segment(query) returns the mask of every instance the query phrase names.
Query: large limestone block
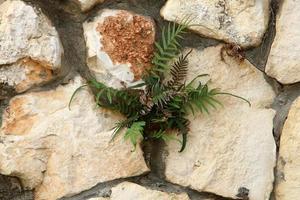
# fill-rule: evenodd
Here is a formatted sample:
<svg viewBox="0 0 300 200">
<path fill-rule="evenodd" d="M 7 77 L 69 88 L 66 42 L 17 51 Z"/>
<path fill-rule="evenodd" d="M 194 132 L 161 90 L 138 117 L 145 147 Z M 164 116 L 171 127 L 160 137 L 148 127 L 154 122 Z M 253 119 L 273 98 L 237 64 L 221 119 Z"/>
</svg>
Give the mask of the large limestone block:
<svg viewBox="0 0 300 200">
<path fill-rule="evenodd" d="M 291 107 L 281 135 L 279 155 L 278 163 L 277 168 L 279 176 L 277 181 L 275 194 L 277 200 L 285 200 L 298 199 L 300 195 L 300 158 L 299 160 L 300 149 L 300 98 L 297 98 Z"/>
<path fill-rule="evenodd" d="M 140 80 L 143 73 L 150 66 L 153 54 L 153 46 L 155 39 L 155 31 L 153 19 L 122 10 L 114 10 L 104 9 L 90 22 L 85 22 L 83 26 L 87 49 L 87 64 L 90 70 L 95 76 L 97 80 L 103 82 L 109 86 L 118 88 L 134 84 Z"/>
<path fill-rule="evenodd" d="M 289 84 L 294 83 L 300 81 L 300 56 L 299 58 L 300 50 L 300 11 L 299 13 L 300 6 L 299 1 L 290 0 L 286 0 L 281 2 L 281 6 L 278 13 L 276 23 L 276 35 L 273 43 L 271 49 L 266 67 L 266 72 L 269 76 L 273 77 L 283 84 Z"/>
<path fill-rule="evenodd" d="M 68 84 L 49 91 L 30 93 L 14 97 L 9 104 L 3 115 L 3 121 L 0 134 L 1 141 L 0 146 L 0 173 L 7 175 L 16 176 L 20 178 L 24 186 L 28 189 L 35 188 L 35 200 L 55 200 L 61 197 L 75 194 L 92 187 L 98 183 L 120 178 L 139 175 L 148 171 L 143 157 L 143 153 L 139 147 L 133 153 L 131 143 L 123 140 L 122 134 L 111 142 L 112 129 L 121 117 L 107 111 L 96 108 L 93 96 L 89 90 L 81 90 L 76 96 L 72 104 L 71 110 L 68 109 L 68 103 L 72 94 L 76 88 L 84 84 L 83 80 L 77 76 L 75 80 Z"/>
<path fill-rule="evenodd" d="M 78 4 L 79 4 L 80 7 L 82 11 L 87 11 L 96 5 L 105 1 L 106 0 L 72 0 L 74 1 Z"/>
<path fill-rule="evenodd" d="M 53 78 L 52 72 L 60 70 L 61 64 L 61 57 L 63 53 L 63 49 L 57 32 L 47 17 L 39 11 L 28 5 L 22 1 L 16 0 L 8 0 L 0 5 L 0 82 L 16 88 L 17 92 L 22 92 L 28 89 L 34 85 L 49 81 Z"/>
<path fill-rule="evenodd" d="M 181 22 L 185 19 L 189 18 L 192 19 L 192 24 L 197 24 L 191 27 L 192 30 L 204 36 L 221 40 L 231 43 L 236 43 L 243 47 L 258 46 L 261 42 L 263 36 L 267 28 L 269 17 L 269 8 L 270 0 L 237 0 L 233 1 L 223 0 L 168 0 L 164 7 L 161 9 L 161 14 L 165 19 L 170 21 Z"/>
<path fill-rule="evenodd" d="M 112 188 L 112 193 L 110 197 L 111 198 L 93 198 L 88 200 L 106 200 L 104 199 L 111 200 L 190 200 L 190 199 L 187 194 L 183 193 L 181 194 L 167 193 L 159 191 L 148 189 L 137 184 L 129 182 L 123 182 Z"/>
<path fill-rule="evenodd" d="M 175 142 L 169 142 L 166 148 L 169 153 L 165 159 L 166 167 L 165 173 L 167 180 L 183 186 L 187 186 L 199 191 L 211 192 L 226 197 L 235 198 L 248 196 L 250 200 L 267 200 L 273 187 L 273 170 L 276 158 L 276 147 L 272 133 L 273 125 L 274 110 L 269 108 L 275 95 L 271 87 L 265 80 L 263 74 L 253 66 L 246 60 L 241 62 L 234 58 L 228 56 L 224 53 L 224 62 L 220 57 L 221 46 L 210 47 L 202 51 L 193 50 L 189 58 L 189 70 L 188 79 L 190 80 L 197 75 L 204 73 L 210 74 L 209 86 L 219 88 L 223 91 L 239 95 L 251 101 L 252 105 L 251 107 L 241 100 L 226 96 L 219 96 L 219 100 L 225 105 L 216 111 L 212 110 L 210 115 L 201 115 L 190 118 L 191 122 L 186 149 L 183 153 L 178 153 L 179 145 Z"/>
</svg>

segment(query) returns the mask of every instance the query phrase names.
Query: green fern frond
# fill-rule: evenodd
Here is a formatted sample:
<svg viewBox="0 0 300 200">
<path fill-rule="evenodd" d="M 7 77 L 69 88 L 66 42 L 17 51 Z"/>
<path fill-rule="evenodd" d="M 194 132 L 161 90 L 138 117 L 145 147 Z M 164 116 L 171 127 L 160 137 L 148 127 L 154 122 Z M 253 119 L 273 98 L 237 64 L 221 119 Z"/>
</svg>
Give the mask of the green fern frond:
<svg viewBox="0 0 300 200">
<path fill-rule="evenodd" d="M 240 99 L 246 102 L 249 106 L 250 108 L 251 106 L 251 102 L 248 100 L 240 96 L 230 93 L 216 91 L 215 94 L 216 95 L 225 95 L 232 96 L 232 97 Z"/>
<path fill-rule="evenodd" d="M 218 100 L 217 101 L 216 95 L 218 95 L 218 91 L 219 90 L 215 89 L 210 90 L 207 84 L 202 85 L 200 81 L 198 85 L 195 89 L 190 86 L 186 87 L 185 89 L 187 90 L 188 96 L 183 108 L 185 110 L 190 110 L 194 115 L 196 110 L 201 112 L 202 113 L 206 112 L 204 113 L 210 114 L 209 109 L 212 108 L 216 109 L 217 104 L 222 105 Z"/>
<path fill-rule="evenodd" d="M 134 116 L 138 115 L 139 111 L 140 110 L 142 106 L 139 101 L 139 99 L 138 92 L 131 92 L 131 93 L 125 90 L 120 90 L 112 88 L 107 86 L 102 83 L 95 80 L 91 80 L 93 81 L 90 81 L 90 86 L 96 90 L 96 102 L 98 106 L 110 109 L 111 110 L 117 111 L 129 118 L 133 116 Z"/>
<path fill-rule="evenodd" d="M 187 139 L 187 135 L 189 131 L 189 129 L 190 121 L 187 119 L 179 115 L 178 117 L 178 115 L 169 119 L 170 120 L 169 123 L 173 129 L 177 129 L 182 137 L 181 146 L 181 150 L 180 148 L 179 152 L 183 152 L 186 146 Z"/>
<path fill-rule="evenodd" d="M 131 117 L 124 120 L 123 121 L 119 121 L 113 129 L 114 130 L 111 140 L 113 140 L 118 134 L 118 133 L 125 128 L 129 128 L 134 122 L 135 121 L 136 121 L 138 117 L 136 116 L 132 117 Z"/>
<path fill-rule="evenodd" d="M 163 90 L 158 93 L 154 94 L 153 98 L 153 102 L 155 106 L 156 105 L 160 107 L 162 107 L 168 103 L 173 97 L 173 92 L 168 90 Z"/>
<path fill-rule="evenodd" d="M 83 85 L 77 88 L 73 93 L 69 101 L 68 107 L 70 111 L 71 109 L 71 104 L 76 94 L 83 88 L 89 86 L 86 84 L 84 85 Z"/>
<path fill-rule="evenodd" d="M 179 40 L 183 39 L 183 34 L 186 33 L 186 30 L 189 26 L 189 20 L 185 20 L 180 24 L 178 25 L 174 23 L 173 24 L 169 23 L 168 27 L 162 29 L 162 37 L 160 42 L 155 42 L 156 51 L 153 58 L 152 63 L 154 65 L 153 69 L 156 73 L 160 74 L 161 73 L 165 73 L 169 68 L 169 62 L 172 60 L 179 54 L 181 47 Z"/>
<path fill-rule="evenodd" d="M 126 140 L 130 140 L 134 147 L 133 152 L 136 148 L 137 143 L 140 138 L 144 138 L 143 137 L 144 126 L 147 124 L 143 121 L 138 121 L 140 122 L 136 122 L 132 123 L 131 127 L 127 129 L 127 130 L 124 137 L 125 139 Z"/>
<path fill-rule="evenodd" d="M 140 83 L 130 87 L 119 89 L 115 89 L 93 79 L 87 83 L 93 92 L 98 106 L 119 112 L 124 115 L 126 119 L 117 123 L 114 129 L 112 140 L 121 130 L 126 129 L 124 136 L 125 140 L 130 140 L 135 150 L 136 146 L 140 140 L 153 139 L 159 139 L 164 141 L 175 140 L 181 143 L 180 153 L 185 150 L 190 122 L 187 118 L 190 113 L 194 114 L 198 112 L 209 114 L 211 109 L 216 109 L 222 104 L 217 97 L 221 95 L 227 95 L 244 100 L 251 106 L 250 102 L 242 97 L 230 93 L 222 92 L 216 88 L 210 89 L 207 84 L 202 84 L 199 80 L 201 77 L 208 76 L 208 74 L 197 75 L 192 81 L 186 84 L 186 79 L 188 68 L 188 61 L 187 59 L 191 52 L 181 56 L 174 62 L 175 58 L 180 54 L 182 48 L 180 42 L 187 28 L 194 26 L 191 22 L 191 18 L 187 18 L 179 24 L 171 23 L 166 27 L 162 29 L 162 34 L 161 41 L 155 44 L 156 50 L 152 62 L 152 67 L 144 74 L 143 79 L 144 83 Z M 169 135 L 171 129 L 181 134 L 182 140 L 178 140 L 176 136 Z M 72 96 L 69 105 L 70 106 L 75 94 L 82 88 L 88 85 L 85 85 L 78 88 Z M 167 73 L 171 73 L 169 77 Z"/>
<path fill-rule="evenodd" d="M 158 139 L 160 139 L 166 142 L 173 140 L 179 142 L 181 145 L 182 143 L 182 141 L 181 141 L 175 137 L 165 132 L 167 131 L 161 129 L 157 131 L 150 134 L 152 138 L 160 140 Z"/>
</svg>

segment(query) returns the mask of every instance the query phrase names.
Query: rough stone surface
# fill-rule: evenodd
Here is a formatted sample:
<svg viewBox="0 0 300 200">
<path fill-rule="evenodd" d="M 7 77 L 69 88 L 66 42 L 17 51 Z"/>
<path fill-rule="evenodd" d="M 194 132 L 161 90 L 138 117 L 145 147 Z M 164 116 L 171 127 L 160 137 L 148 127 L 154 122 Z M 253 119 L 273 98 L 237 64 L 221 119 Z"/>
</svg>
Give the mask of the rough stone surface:
<svg viewBox="0 0 300 200">
<path fill-rule="evenodd" d="M 73 195 L 90 188 L 98 183 L 120 178 L 139 175 L 148 171 L 148 168 L 145 163 L 142 152 L 140 148 L 133 152 L 130 142 L 124 141 L 122 135 L 111 142 L 112 129 L 117 121 L 120 117 L 107 111 L 101 110 L 95 107 L 95 103 L 90 91 L 84 90 L 78 93 L 72 104 L 71 110 L 68 109 L 68 103 L 74 90 L 83 84 L 83 80 L 77 76 L 74 81 L 64 86 L 60 86 L 54 90 L 41 92 L 31 93 L 14 97 L 10 102 L 3 115 L 3 121 L 0 134 L 1 141 L 0 146 L 0 173 L 7 175 L 16 176 L 20 178 L 24 187 L 28 189 L 35 188 L 35 200 L 55 200 L 61 197 Z"/>
<path fill-rule="evenodd" d="M 299 12 L 300 6 L 299 2 L 291 0 L 287 0 L 282 2 L 277 16 L 276 25 L 276 35 L 271 49 L 266 67 L 266 73 L 270 76 L 276 78 L 280 82 L 284 84 L 289 84 L 294 83 L 300 81 L 300 60 L 299 56 L 300 50 L 300 28 L 299 30 L 300 22 L 300 14 Z"/>
<path fill-rule="evenodd" d="M 82 11 L 87 11 L 97 4 L 100 3 L 104 2 L 106 0 L 73 0 L 75 3 L 76 1 L 77 5 L 78 3 Z"/>
<path fill-rule="evenodd" d="M 99 197 L 97 198 L 91 198 L 86 200 L 109 200 L 109 198 Z"/>
<path fill-rule="evenodd" d="M 179 23 L 188 18 L 192 19 L 192 24 L 197 24 L 197 26 L 192 26 L 191 29 L 204 36 L 217 39 L 223 40 L 230 43 L 236 43 L 243 47 L 256 46 L 260 44 L 267 27 L 269 18 L 269 8 L 270 0 L 238 0 L 234 1 L 220 0 L 168 0 L 164 7 L 161 9 L 161 14 L 166 20 L 179 22 Z"/>
<path fill-rule="evenodd" d="M 278 178 L 276 186 L 276 190 L 275 192 L 277 200 L 286 200 L 295 199 L 299 198 L 300 194 L 300 175 L 299 171 L 300 167 L 300 161 L 299 157 L 300 149 L 300 137 L 299 133 L 300 129 L 300 98 L 297 98 L 292 106 L 290 110 L 282 132 L 280 143 L 279 157 L 277 167 L 278 165 Z"/>
<path fill-rule="evenodd" d="M 92 200 L 106 200 L 104 199 L 111 200 L 162 200 L 189 200 L 189 199 L 188 195 L 183 193 L 181 194 L 167 193 L 159 191 L 147 189 L 146 188 L 134 183 L 128 182 L 124 182 L 117 185 L 118 186 L 112 188 L 112 193 L 110 197 L 111 198 L 99 198 L 89 199 Z"/>
<path fill-rule="evenodd" d="M 202 51 L 194 50 L 189 57 L 189 70 L 188 79 L 190 80 L 198 74 L 206 73 L 210 74 L 209 87 L 216 87 L 225 92 L 236 94 L 250 100 L 252 106 L 250 107 L 244 102 L 238 99 L 226 96 L 220 96 L 219 99 L 225 105 L 216 111 L 212 111 L 211 115 L 202 115 L 191 118 L 190 132 L 188 136 L 187 149 L 182 153 L 178 153 L 179 144 L 175 142 L 170 142 L 167 147 L 168 155 L 165 160 L 166 164 L 166 169 L 165 173 L 168 181 L 184 186 L 188 186 L 199 191 L 204 191 L 214 193 L 226 197 L 234 198 L 247 196 L 248 190 L 250 200 L 264 200 L 268 199 L 273 187 L 273 170 L 276 158 L 276 147 L 272 133 L 273 125 L 274 110 L 268 109 L 275 95 L 271 87 L 265 80 L 263 74 L 253 66 L 246 60 L 241 62 L 232 57 L 227 56 L 224 52 L 224 62 L 220 57 L 221 46 L 210 47 Z"/>
<path fill-rule="evenodd" d="M 53 78 L 53 74 L 52 70 L 45 68 L 41 65 L 38 63 L 26 58 L 19 61 L 11 65 L 0 67 L 0 82 L 5 83 L 9 85 L 14 87 L 17 92 L 22 92 L 36 85 L 49 81 Z"/>
<path fill-rule="evenodd" d="M 97 17 L 91 22 L 87 22 L 83 24 L 87 48 L 87 63 L 90 70 L 95 75 L 97 80 L 105 83 L 110 86 L 119 88 L 125 85 L 130 85 L 139 81 L 145 69 L 149 68 L 151 59 L 153 54 L 153 46 L 155 38 L 155 30 L 153 21 L 150 18 L 138 15 L 122 10 L 110 10 L 106 9 L 101 11 Z"/>
<path fill-rule="evenodd" d="M 63 53 L 63 49 L 57 32 L 48 19 L 39 11 L 19 0 L 14 1 L 8 0 L 0 5 L 0 82 L 14 87 L 18 92 L 22 92 L 39 83 L 46 82 L 53 78 L 52 71 L 58 71 L 61 66 L 61 57 Z"/>
</svg>

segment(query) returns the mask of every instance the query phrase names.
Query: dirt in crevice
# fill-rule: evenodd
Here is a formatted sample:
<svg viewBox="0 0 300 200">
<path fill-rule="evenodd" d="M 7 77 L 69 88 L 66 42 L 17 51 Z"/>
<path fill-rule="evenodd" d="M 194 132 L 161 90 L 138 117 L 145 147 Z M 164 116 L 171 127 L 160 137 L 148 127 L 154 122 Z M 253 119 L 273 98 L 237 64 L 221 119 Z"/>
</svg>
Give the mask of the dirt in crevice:
<svg viewBox="0 0 300 200">
<path fill-rule="evenodd" d="M 41 87 L 36 87 L 30 91 L 54 89 L 58 84 L 65 84 L 77 74 L 89 79 L 91 75 L 86 64 L 86 50 L 83 32 L 82 23 L 87 20 L 92 20 L 102 8 L 123 9 L 132 11 L 138 14 L 142 14 L 153 18 L 156 24 L 156 39 L 160 38 L 162 27 L 168 23 L 159 16 L 159 10 L 164 4 L 166 0 L 107 0 L 103 3 L 96 6 L 90 11 L 85 13 L 81 13 L 79 7 L 75 4 L 68 0 L 23 0 L 41 9 L 44 14 L 48 16 L 56 28 L 60 36 L 64 49 L 64 55 L 62 61 L 63 68 L 61 73 L 56 79 Z M 88 198 L 99 196 L 108 197 L 111 193 L 110 189 L 114 186 L 123 181 L 131 181 L 150 188 L 163 191 L 176 193 L 187 192 L 192 200 L 201 200 L 211 198 L 215 200 L 231 200 L 211 194 L 202 193 L 164 181 L 164 173 L 165 167 L 163 161 L 167 153 L 164 149 L 164 143 L 149 144 L 145 143 L 144 150 L 147 161 L 151 166 L 152 172 L 148 174 L 136 177 L 117 180 L 99 184 L 93 188 L 80 194 L 67 198 L 62 198 L 62 200 L 85 200 Z M 272 107 L 277 111 L 274 121 L 274 136 L 278 146 L 281 131 L 290 106 L 294 99 L 300 95 L 300 83 L 292 85 L 284 86 L 280 84 L 272 78 L 267 78 L 268 82 L 272 85 L 278 95 L 275 100 Z M 275 34 L 275 17 L 278 10 L 278 4 L 279 0 L 272 0 L 271 17 L 270 22 L 262 43 L 259 47 L 250 49 L 246 51 L 246 58 L 260 70 L 264 71 L 265 66 L 267 59 Z M 21 186 L 16 189 L 11 186 L 11 178 L 4 176 L 0 176 L 0 200 L 33 200 L 32 192 L 28 191 L 23 191 Z M 223 43 L 219 41 L 202 37 L 191 32 L 186 35 L 187 39 L 183 42 L 183 46 L 201 49 Z M 10 87 L 5 94 L 1 89 L 0 98 L 5 97 L 5 101 L 0 99 L 0 111 L 4 109 L 7 104 L 9 99 L 16 94 Z M 273 195 L 270 199 L 274 199 Z"/>
</svg>

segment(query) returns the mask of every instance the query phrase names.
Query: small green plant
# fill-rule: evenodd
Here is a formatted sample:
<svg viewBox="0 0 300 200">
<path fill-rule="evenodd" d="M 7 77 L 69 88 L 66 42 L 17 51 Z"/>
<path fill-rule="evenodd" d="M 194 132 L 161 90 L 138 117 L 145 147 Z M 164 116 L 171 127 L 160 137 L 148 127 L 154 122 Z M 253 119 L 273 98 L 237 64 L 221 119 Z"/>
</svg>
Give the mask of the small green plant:
<svg viewBox="0 0 300 200">
<path fill-rule="evenodd" d="M 79 89 L 86 86 L 90 86 L 95 92 L 95 98 L 98 106 L 119 112 L 127 118 L 115 125 L 113 139 L 122 129 L 126 128 L 125 139 L 130 140 L 135 148 L 139 140 L 148 139 L 175 140 L 182 144 L 179 152 L 185 150 L 190 123 L 187 117 L 190 113 L 195 114 L 197 112 L 208 113 L 211 108 L 217 109 L 217 105 L 223 105 L 217 98 L 218 95 L 230 95 L 234 97 L 242 99 L 250 104 L 250 102 L 243 98 L 229 93 L 222 93 L 218 88 L 209 89 L 208 84 L 202 84 L 198 78 L 209 75 L 205 74 L 196 76 L 191 82 L 186 83 L 186 78 L 188 70 L 188 57 L 191 51 L 184 55 L 179 56 L 183 50 L 180 43 L 189 25 L 189 21 L 187 20 L 179 25 L 174 24 L 170 24 L 162 30 L 162 37 L 160 43 L 155 43 L 156 49 L 152 62 L 153 66 L 143 77 L 143 83 L 131 87 L 120 89 L 115 89 L 95 80 L 88 81 L 88 84 L 77 89 L 70 100 L 70 105 L 74 96 Z M 169 133 L 174 130 L 183 137 L 181 140 Z"/>
</svg>

